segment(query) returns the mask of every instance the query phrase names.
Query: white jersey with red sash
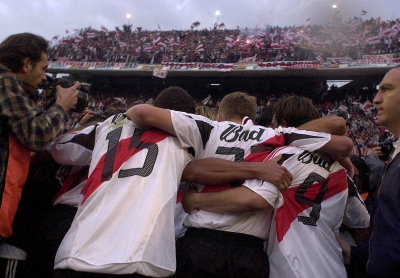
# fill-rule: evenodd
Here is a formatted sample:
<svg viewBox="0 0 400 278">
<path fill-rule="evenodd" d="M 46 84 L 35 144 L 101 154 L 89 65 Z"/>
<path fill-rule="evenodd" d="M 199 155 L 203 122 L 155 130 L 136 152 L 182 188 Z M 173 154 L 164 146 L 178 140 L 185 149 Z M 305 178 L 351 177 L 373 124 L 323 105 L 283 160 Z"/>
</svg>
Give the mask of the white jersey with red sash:
<svg viewBox="0 0 400 278">
<path fill-rule="evenodd" d="M 275 151 L 272 156 L 283 155 L 283 164 L 293 175 L 292 185 L 282 194 L 279 193 L 274 211 L 274 215 L 271 227 L 268 245 L 268 252 L 270 264 L 270 277 L 346 277 L 346 272 L 343 262 L 341 248 L 335 238 L 334 232 L 337 232 L 342 223 L 348 195 L 347 173 L 338 163 L 324 153 L 312 152 L 291 147 L 284 147 Z"/>
<path fill-rule="evenodd" d="M 91 127 L 84 129 L 68 141 L 61 141 L 56 144 L 74 144 L 77 150 L 86 148 L 86 155 L 79 151 L 68 153 L 72 161 L 63 161 L 70 165 L 80 160 L 82 166 L 91 161 L 88 180 L 83 190 L 83 198 L 71 227 L 60 246 L 55 259 L 55 268 L 67 268 L 79 271 L 118 274 L 137 273 L 148 276 L 168 276 L 174 273 L 176 267 L 175 256 L 174 217 L 178 186 L 184 166 L 190 158 L 187 149 L 182 149 L 177 139 L 169 134 L 153 129 L 146 130 L 138 126 L 121 114 L 105 121 L 95 128 Z"/>
<path fill-rule="evenodd" d="M 62 186 L 53 199 L 53 205 L 61 204 L 70 206 L 77 207 L 81 201 L 82 197 L 81 193 L 86 182 L 88 177 L 89 166 L 66 166 L 62 165 L 59 170 L 56 177 L 60 178 L 64 174 L 65 180 L 60 181 Z"/>
<path fill-rule="evenodd" d="M 233 161 L 250 161 L 259 162 L 263 161 L 273 148 L 284 146 L 285 142 L 292 142 L 291 144 L 310 150 L 318 149 L 325 145 L 330 139 L 330 134 L 304 131 L 293 128 L 285 128 L 273 129 L 255 125 L 248 117 L 244 118 L 241 124 L 226 121 L 224 122 L 216 122 L 199 115 L 190 115 L 180 112 L 172 111 L 172 119 L 175 131 L 183 146 L 193 148 L 196 158 L 216 157 Z M 268 216 L 265 211 L 253 213 L 229 214 L 212 213 L 200 210 L 198 210 L 187 216 L 183 224 L 187 227 L 203 228 L 247 234 L 259 237 L 265 240 L 268 236 L 268 232 L 266 228 Z M 199 186 L 198 190 L 202 192 L 207 192 L 224 190 L 232 186 L 230 184 L 217 187 L 213 186 Z"/>
</svg>

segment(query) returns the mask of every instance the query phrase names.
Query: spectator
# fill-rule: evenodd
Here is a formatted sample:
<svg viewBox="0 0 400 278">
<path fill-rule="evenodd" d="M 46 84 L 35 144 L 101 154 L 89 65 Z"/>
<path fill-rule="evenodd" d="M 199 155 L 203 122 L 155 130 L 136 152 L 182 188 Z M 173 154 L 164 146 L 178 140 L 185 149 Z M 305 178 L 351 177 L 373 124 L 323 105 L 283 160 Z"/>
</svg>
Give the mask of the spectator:
<svg viewBox="0 0 400 278">
<path fill-rule="evenodd" d="M 371 221 L 371 237 L 369 241 L 369 247 L 365 244 L 350 248 L 348 244 L 342 243 L 343 251 L 347 260 L 356 260 L 360 263 L 366 264 L 368 273 L 380 277 L 399 277 L 400 269 L 398 263 L 400 259 L 400 248 L 399 244 L 400 240 L 400 210 L 398 206 L 399 202 L 400 190 L 397 184 L 400 179 L 398 168 L 400 158 L 398 145 L 397 141 L 391 154 L 385 171 L 385 175 L 381 179 L 379 192 L 376 197 L 376 210 L 373 211 L 373 221 Z M 400 71 L 400 67 L 395 67 L 385 75 L 379 86 L 379 90 L 374 99 L 374 103 L 378 111 L 378 123 L 385 127 L 399 139 L 400 134 L 399 127 L 398 110 L 400 103 L 400 81 L 399 77 Z"/>
</svg>

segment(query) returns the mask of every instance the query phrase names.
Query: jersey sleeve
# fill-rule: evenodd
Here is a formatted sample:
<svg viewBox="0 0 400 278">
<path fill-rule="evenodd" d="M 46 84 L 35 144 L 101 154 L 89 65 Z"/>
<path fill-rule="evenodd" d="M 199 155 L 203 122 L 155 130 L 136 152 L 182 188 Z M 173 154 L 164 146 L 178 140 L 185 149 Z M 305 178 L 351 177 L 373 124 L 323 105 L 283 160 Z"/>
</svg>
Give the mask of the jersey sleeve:
<svg viewBox="0 0 400 278">
<path fill-rule="evenodd" d="M 329 142 L 331 138 L 331 135 L 327 133 L 307 131 L 305 130 L 299 130 L 295 128 L 285 128 L 279 127 L 275 130 L 282 133 L 285 139 L 285 145 L 293 146 L 298 147 L 302 149 L 310 151 L 314 151 L 322 148 L 325 144 Z"/>
<path fill-rule="evenodd" d="M 364 203 L 353 182 L 349 178 L 348 180 L 349 194 L 343 219 L 343 223 L 350 228 L 365 228 L 369 227 L 370 223 L 370 216 L 366 207 Z"/>
<path fill-rule="evenodd" d="M 270 183 L 265 181 L 261 181 L 258 179 L 250 179 L 245 181 L 243 185 L 247 187 L 251 190 L 263 197 L 271 206 L 275 207 L 277 199 L 279 195 L 279 191 L 276 186 Z M 271 159 L 281 154 L 284 154 L 283 160 L 281 165 L 285 167 L 294 177 L 302 169 L 298 167 L 300 163 L 295 163 L 291 162 L 293 159 L 293 155 L 299 152 L 298 148 L 292 147 L 282 147 L 277 149 L 267 157 L 266 161 Z"/>
<path fill-rule="evenodd" d="M 97 125 L 93 125 L 86 128 L 77 132 L 72 131 L 64 134 L 57 138 L 53 147 L 52 155 L 56 162 L 62 165 L 70 165 L 85 166 L 90 164 L 92 156 L 92 151 L 94 146 L 95 134 Z"/>
<path fill-rule="evenodd" d="M 249 179 L 245 181 L 243 185 L 262 197 L 263 198 L 273 207 L 274 207 L 276 200 L 278 196 L 279 192 L 276 186 L 265 181 L 264 181 L 257 179 Z"/>
<path fill-rule="evenodd" d="M 171 117 L 173 126 L 176 134 L 183 148 L 193 148 L 195 152 L 194 156 L 196 160 L 202 157 L 198 157 L 203 153 L 204 148 L 210 137 L 211 132 L 214 128 L 214 122 L 207 118 L 199 115 L 195 115 L 171 110 Z"/>
</svg>

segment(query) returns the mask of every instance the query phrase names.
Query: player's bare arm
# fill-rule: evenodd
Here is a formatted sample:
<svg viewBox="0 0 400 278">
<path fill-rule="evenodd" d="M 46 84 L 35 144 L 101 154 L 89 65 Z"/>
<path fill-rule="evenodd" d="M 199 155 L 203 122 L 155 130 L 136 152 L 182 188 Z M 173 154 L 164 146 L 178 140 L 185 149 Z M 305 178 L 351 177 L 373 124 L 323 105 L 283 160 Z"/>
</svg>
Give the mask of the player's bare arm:
<svg viewBox="0 0 400 278">
<path fill-rule="evenodd" d="M 189 213 L 197 209 L 199 209 L 210 212 L 221 213 L 242 213 L 256 211 L 266 209 L 273 209 L 271 205 L 262 197 L 245 186 L 241 186 L 219 192 L 201 193 L 194 189 L 190 190 L 183 195 L 182 205 L 186 212 Z"/>
<path fill-rule="evenodd" d="M 229 182 L 235 180 L 241 180 L 255 178 L 266 181 L 276 186 L 280 189 L 282 187 L 287 188 L 291 183 L 293 176 L 286 168 L 276 162 L 280 160 L 281 156 L 275 158 L 266 162 L 236 162 L 215 158 L 207 158 L 189 162 L 185 168 L 182 175 L 182 180 L 198 184 L 217 185 Z"/>
<path fill-rule="evenodd" d="M 310 121 L 298 127 L 298 129 L 318 132 L 322 132 L 331 134 L 336 135 L 344 135 L 347 131 L 346 127 L 346 123 L 345 118 L 334 115 L 331 115 Z"/>
<path fill-rule="evenodd" d="M 320 151 L 331 154 L 336 160 L 343 160 L 349 157 L 351 154 L 353 147 L 353 142 L 349 137 L 345 136 L 331 135 L 331 140 L 320 149 Z"/>
<path fill-rule="evenodd" d="M 171 118 L 171 114 L 169 110 L 156 107 L 146 104 L 140 104 L 132 107 L 128 109 L 125 113 L 129 119 L 130 119 L 135 123 L 142 126 L 149 126 L 156 127 L 165 131 L 173 135 L 176 135 L 173 126 Z"/>
</svg>

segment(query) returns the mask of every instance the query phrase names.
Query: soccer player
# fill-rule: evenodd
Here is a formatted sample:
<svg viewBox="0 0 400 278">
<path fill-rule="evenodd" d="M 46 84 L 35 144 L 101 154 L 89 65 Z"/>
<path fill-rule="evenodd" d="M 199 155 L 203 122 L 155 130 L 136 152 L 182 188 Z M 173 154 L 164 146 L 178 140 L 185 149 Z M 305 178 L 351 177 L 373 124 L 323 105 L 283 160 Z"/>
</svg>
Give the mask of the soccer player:
<svg viewBox="0 0 400 278">
<path fill-rule="evenodd" d="M 150 276 L 169 276 L 175 271 L 175 256 L 174 215 L 177 187 L 184 166 L 191 158 L 190 154 L 193 150 L 181 147 L 177 138 L 159 130 L 142 128 L 130 120 L 123 114 L 118 114 L 97 125 L 86 128 L 75 134 L 68 134 L 61 136 L 55 145 L 53 152 L 59 163 L 78 166 L 90 165 L 88 178 L 84 187 L 76 216 L 57 253 L 55 263 L 56 277 L 97 277 L 101 274 L 119 275 L 132 274 L 133 278 L 141 275 Z M 153 105 L 194 113 L 194 101 L 186 91 L 177 87 L 171 87 L 161 92 Z M 232 161 L 229 166 L 235 173 L 226 171 L 214 178 L 224 181 L 228 177 L 235 179 L 241 177 L 257 175 L 252 167 L 237 168 Z M 281 172 L 279 182 L 285 181 L 286 170 L 282 172 L 283 167 L 276 165 L 275 169 Z M 261 169 L 260 176 L 266 176 Z M 227 160 L 221 162 L 226 165 Z M 70 197 L 77 197 L 73 193 Z"/>
<path fill-rule="evenodd" d="M 191 158 L 188 150 L 180 147 L 178 140 L 166 133 L 156 129 L 144 129 L 128 119 L 123 113 L 111 117 L 97 126 L 84 129 L 71 139 L 56 142 L 55 149 L 65 144 L 73 144 L 76 150 L 65 153 L 63 164 L 76 165 L 90 165 L 88 179 L 82 193 L 83 195 L 74 220 L 59 248 L 55 260 L 55 277 L 98 277 L 99 273 L 120 275 L 129 274 L 133 277 L 148 276 L 160 277 L 172 275 L 175 270 L 175 261 L 174 212 L 177 188 L 184 166 Z M 180 87 L 171 87 L 162 91 L 154 105 L 194 113 L 195 104 L 191 96 Z"/>
<path fill-rule="evenodd" d="M 340 245 L 336 241 L 333 231 L 337 232 L 342 222 L 347 198 L 347 182 L 346 173 L 342 166 L 330 156 L 321 152 L 312 152 L 298 148 L 286 146 L 276 149 L 266 159 L 282 155 L 280 163 L 288 169 L 293 175 L 293 182 L 285 192 L 279 194 L 275 187 L 267 182 L 254 179 L 245 181 L 244 186 L 216 193 L 197 193 L 191 192 L 185 195 L 183 200 L 187 210 L 199 209 L 224 213 L 233 212 L 237 213 L 263 209 L 267 211 L 264 218 L 264 227 L 266 232 L 270 231 L 268 246 L 268 251 L 270 266 L 270 277 L 346 277 L 346 271 L 343 265 Z M 276 113 L 273 122 L 274 127 L 281 125 L 295 125 L 318 118 L 319 115 L 309 99 L 293 96 L 288 98 L 279 100 L 274 108 Z M 274 216 L 267 212 L 274 206 Z"/>
<path fill-rule="evenodd" d="M 220 122 L 215 122 L 203 117 L 159 109 L 154 107 L 143 105 L 134 107 L 127 112 L 128 117 L 142 125 L 152 125 L 165 130 L 177 136 L 184 147 L 193 147 L 197 158 L 210 157 L 219 157 L 234 161 L 262 161 L 271 149 L 284 145 L 284 139 L 296 138 L 295 144 L 302 145 L 311 151 L 324 146 L 328 148 L 332 147 L 332 142 L 326 143 L 325 134 L 302 131 L 294 129 L 284 129 L 274 130 L 259 126 L 255 126 L 250 118 L 255 119 L 256 101 L 246 94 L 238 92 L 226 95 L 221 102 L 218 114 Z M 268 236 L 267 224 L 268 212 L 264 211 L 257 213 L 212 213 L 201 210 L 196 210 L 183 222 L 189 228 L 184 237 L 177 240 L 177 277 L 194 275 L 201 276 L 213 275 L 220 276 L 238 275 L 256 277 L 268 277 L 268 260 L 263 250 L 263 242 Z M 338 153 L 347 156 L 352 147 L 351 139 L 333 136 L 334 140 L 340 140 Z M 214 189 L 207 186 L 200 186 L 199 191 L 206 192 Z M 222 188 L 229 188 L 230 184 Z M 188 138 L 187 132 L 191 133 Z"/>
</svg>

